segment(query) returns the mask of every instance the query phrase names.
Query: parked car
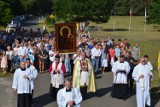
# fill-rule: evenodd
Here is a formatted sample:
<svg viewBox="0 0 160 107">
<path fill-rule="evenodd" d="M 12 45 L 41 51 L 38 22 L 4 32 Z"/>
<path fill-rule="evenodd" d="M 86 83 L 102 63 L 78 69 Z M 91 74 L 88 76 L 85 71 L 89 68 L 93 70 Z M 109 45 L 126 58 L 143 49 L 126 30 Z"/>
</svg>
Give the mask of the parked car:
<svg viewBox="0 0 160 107">
<path fill-rule="evenodd" d="M 18 21 L 12 20 L 10 24 L 8 24 L 8 27 L 11 28 L 20 28 L 21 27 L 21 23 Z"/>
</svg>

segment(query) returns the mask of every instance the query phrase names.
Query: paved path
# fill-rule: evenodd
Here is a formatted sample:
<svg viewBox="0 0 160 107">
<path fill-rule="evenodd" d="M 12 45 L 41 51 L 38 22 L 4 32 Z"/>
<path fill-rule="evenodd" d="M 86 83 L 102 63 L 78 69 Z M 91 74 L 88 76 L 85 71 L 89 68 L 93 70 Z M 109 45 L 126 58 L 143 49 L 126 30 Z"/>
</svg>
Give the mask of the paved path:
<svg viewBox="0 0 160 107">
<path fill-rule="evenodd" d="M 34 17 L 31 19 L 29 19 L 25 21 L 22 25 L 22 28 L 29 30 L 32 29 L 33 31 L 37 31 L 37 28 L 40 28 L 42 31 L 42 27 L 38 24 L 42 24 L 40 23 L 44 22 L 44 18 L 40 17 Z"/>
<path fill-rule="evenodd" d="M 112 83 L 112 72 L 100 75 L 99 74 L 96 80 L 97 86 L 97 92 L 93 94 L 89 94 L 89 99 L 82 102 L 81 107 L 136 107 L 136 102 L 135 95 L 131 96 L 130 98 L 125 101 L 118 99 L 112 99 L 114 98 L 110 97 L 110 94 Z M 49 94 L 48 95 L 50 82 L 50 77 L 48 73 L 44 73 L 46 74 L 38 74 L 38 76 L 36 80 L 35 81 L 35 86 L 34 99 L 36 103 L 35 103 L 33 107 L 57 107 L 57 105 L 55 101 L 48 100 Z M 0 107 L 16 107 L 16 95 L 13 95 L 11 87 L 12 81 L 12 77 L 8 78 L 0 78 Z M 157 103 L 155 106 L 151 106 L 154 107 L 160 107 L 160 104 Z"/>
</svg>

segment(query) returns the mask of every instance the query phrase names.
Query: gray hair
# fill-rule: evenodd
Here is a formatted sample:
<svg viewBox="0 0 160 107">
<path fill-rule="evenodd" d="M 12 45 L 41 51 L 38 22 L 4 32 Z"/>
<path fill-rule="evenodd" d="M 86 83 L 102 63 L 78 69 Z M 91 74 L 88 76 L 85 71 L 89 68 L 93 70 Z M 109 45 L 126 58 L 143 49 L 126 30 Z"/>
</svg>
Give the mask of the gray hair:
<svg viewBox="0 0 160 107">
<path fill-rule="evenodd" d="M 72 83 L 72 82 L 71 78 L 65 78 L 65 82 L 67 82 Z"/>
</svg>

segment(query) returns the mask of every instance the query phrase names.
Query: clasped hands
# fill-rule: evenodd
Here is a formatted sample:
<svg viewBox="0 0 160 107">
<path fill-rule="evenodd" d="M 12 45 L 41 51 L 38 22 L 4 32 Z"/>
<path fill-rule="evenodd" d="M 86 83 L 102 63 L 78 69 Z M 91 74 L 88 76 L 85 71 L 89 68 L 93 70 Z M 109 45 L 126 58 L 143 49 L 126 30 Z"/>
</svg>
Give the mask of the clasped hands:
<svg viewBox="0 0 160 107">
<path fill-rule="evenodd" d="M 68 100 L 67 105 L 72 106 L 76 103 L 73 101 L 69 101 Z"/>
</svg>

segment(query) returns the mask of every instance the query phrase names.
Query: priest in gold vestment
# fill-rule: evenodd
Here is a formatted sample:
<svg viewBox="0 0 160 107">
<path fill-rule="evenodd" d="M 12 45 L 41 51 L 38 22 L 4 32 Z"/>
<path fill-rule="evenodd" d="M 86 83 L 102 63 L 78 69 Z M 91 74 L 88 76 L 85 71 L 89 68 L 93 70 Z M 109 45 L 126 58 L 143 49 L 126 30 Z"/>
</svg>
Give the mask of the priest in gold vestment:
<svg viewBox="0 0 160 107">
<path fill-rule="evenodd" d="M 87 97 L 87 92 L 96 92 L 96 86 L 94 74 L 93 68 L 91 63 L 89 59 L 85 57 L 87 56 L 86 55 L 85 52 L 82 52 L 81 55 L 82 60 L 81 58 L 81 60 L 77 60 L 74 66 L 73 75 L 73 87 L 75 88 L 79 88 L 81 92 L 83 99 L 84 101 Z"/>
</svg>

